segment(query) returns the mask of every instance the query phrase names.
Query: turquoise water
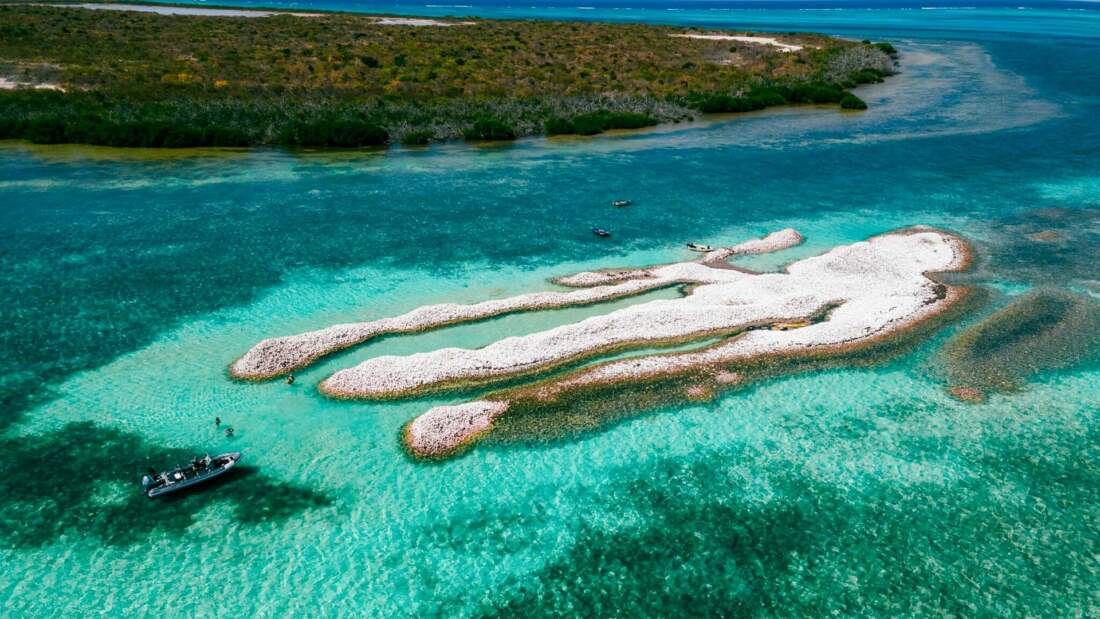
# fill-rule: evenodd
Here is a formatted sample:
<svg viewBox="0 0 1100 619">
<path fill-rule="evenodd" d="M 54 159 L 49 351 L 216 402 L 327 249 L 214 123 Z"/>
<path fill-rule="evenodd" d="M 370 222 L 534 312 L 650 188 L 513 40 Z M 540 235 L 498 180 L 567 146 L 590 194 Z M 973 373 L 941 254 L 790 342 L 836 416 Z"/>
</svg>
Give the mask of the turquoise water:
<svg viewBox="0 0 1100 619">
<path fill-rule="evenodd" d="M 1036 286 L 1100 297 L 1100 34 L 1094 11 L 984 9 L 937 11 L 754 11 L 752 24 L 889 38 L 903 50 L 903 74 L 860 92 L 872 107 L 864 115 L 800 108 L 594 139 L 525 140 L 509 146 L 324 153 L 269 151 L 167 153 L 8 144 L 0 149 L 0 272 L 6 297 L 0 307 L 0 443 L 0 601 L 9 616 L 437 616 L 607 614 L 1076 616 L 1097 614 L 1100 472 L 1100 355 L 1059 363 L 1057 340 L 1040 347 L 1001 341 L 1000 355 L 1042 350 L 1021 375 L 1022 385 L 971 405 L 950 397 L 941 353 L 952 336 Z M 480 300 L 548 288 L 547 278 L 589 268 L 652 264 L 689 258 L 684 241 L 731 242 L 792 225 L 808 236 L 805 246 L 742 263 L 763 270 L 889 229 L 918 223 L 946 226 L 973 240 L 977 263 L 963 279 L 989 292 L 964 318 L 875 364 L 843 364 L 768 380 L 710 402 L 643 411 L 565 438 L 488 441 L 459 458 L 436 464 L 415 463 L 404 454 L 397 438 L 403 423 L 446 398 L 381 404 L 327 400 L 314 387 L 332 371 L 371 356 L 485 344 L 673 292 L 600 306 L 517 316 L 369 345 L 301 372 L 296 383 L 240 384 L 227 379 L 227 365 L 262 337 L 399 313 L 426 303 Z M 179 462 L 188 450 L 243 449 L 250 469 L 211 490 L 160 503 L 141 498 L 134 482 L 146 466 Z M 214 414 L 238 430 L 231 441 L 214 431 Z M 613 229 L 612 239 L 594 239 L 591 224 Z M 628 210 L 607 206 L 621 196 L 636 201 Z M 1087 344 L 1098 333 L 1068 334 Z"/>
</svg>

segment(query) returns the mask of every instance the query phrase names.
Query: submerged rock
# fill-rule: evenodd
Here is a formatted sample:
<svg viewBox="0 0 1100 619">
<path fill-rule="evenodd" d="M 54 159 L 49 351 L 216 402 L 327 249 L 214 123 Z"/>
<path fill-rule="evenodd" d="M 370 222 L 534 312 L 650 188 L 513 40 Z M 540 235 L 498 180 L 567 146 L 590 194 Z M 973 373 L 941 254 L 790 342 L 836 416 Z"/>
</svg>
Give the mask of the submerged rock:
<svg viewBox="0 0 1100 619">
<path fill-rule="evenodd" d="M 1028 239 L 1039 242 L 1048 242 L 1060 240 L 1062 236 L 1060 233 L 1054 230 L 1045 230 L 1033 233 L 1028 235 Z"/>
</svg>

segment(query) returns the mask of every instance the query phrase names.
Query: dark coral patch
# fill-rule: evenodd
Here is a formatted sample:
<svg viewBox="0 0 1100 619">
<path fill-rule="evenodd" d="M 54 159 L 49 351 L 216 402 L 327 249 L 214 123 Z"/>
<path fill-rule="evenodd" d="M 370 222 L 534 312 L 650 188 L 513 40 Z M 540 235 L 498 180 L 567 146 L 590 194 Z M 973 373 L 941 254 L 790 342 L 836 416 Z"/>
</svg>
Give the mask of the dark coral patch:
<svg viewBox="0 0 1100 619">
<path fill-rule="evenodd" d="M 1069 368 L 1085 360 L 1100 350 L 1100 304 L 1086 296 L 1060 290 L 1037 290 L 1022 296 L 978 323 L 962 331 L 946 344 L 941 356 L 951 393 L 960 399 L 980 402 L 986 393 L 1010 391 L 1019 388 L 1032 377 L 1044 371 Z"/>
<path fill-rule="evenodd" d="M 48 544 L 65 535 L 91 536 L 111 545 L 124 545 L 136 542 L 156 532 L 180 533 L 194 523 L 200 511 L 213 504 L 225 505 L 239 523 L 248 525 L 285 520 L 308 510 L 329 505 L 332 500 L 317 491 L 272 479 L 247 466 L 192 492 L 153 501 L 143 495 L 137 481 L 146 469 L 186 462 L 195 452 L 153 446 L 134 434 L 83 422 L 69 424 L 54 432 L 0 440 L 0 533 L 0 541 L 7 546 L 24 547 Z"/>
<path fill-rule="evenodd" d="M 758 506 L 731 499 L 727 493 L 708 495 L 718 489 L 728 490 L 722 467 L 716 460 L 690 466 L 673 460 L 645 470 L 643 475 L 614 487 L 603 503 L 634 515 L 640 526 L 620 528 L 611 524 L 583 524 L 573 546 L 561 557 L 501 594 L 481 614 L 493 617 L 520 616 L 700 616 L 742 615 L 776 606 L 767 582 L 782 578 L 790 569 L 792 559 L 811 549 L 813 524 L 809 519 L 813 506 L 794 497 Z"/>
<path fill-rule="evenodd" d="M 999 278 L 1030 282 L 1036 285 L 1060 284 L 1095 278 L 1100 238 L 1100 208 L 1093 207 L 1075 208 L 1047 208 L 1028 211 L 991 223 L 988 246 L 989 270 Z"/>
</svg>

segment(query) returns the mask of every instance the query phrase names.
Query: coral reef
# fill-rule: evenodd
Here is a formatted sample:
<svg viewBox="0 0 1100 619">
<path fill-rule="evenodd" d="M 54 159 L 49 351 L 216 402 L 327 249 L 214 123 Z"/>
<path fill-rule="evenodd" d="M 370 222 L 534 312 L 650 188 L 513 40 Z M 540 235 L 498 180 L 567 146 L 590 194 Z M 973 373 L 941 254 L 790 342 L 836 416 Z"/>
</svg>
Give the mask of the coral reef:
<svg viewBox="0 0 1100 619">
<path fill-rule="evenodd" d="M 1059 289 L 1040 289 L 1021 296 L 976 324 L 962 331 L 946 344 L 941 355 L 951 394 L 962 401 L 982 402 L 990 392 L 1004 392 L 1018 389 L 1032 376 L 1042 371 L 1069 367 L 1083 360 L 1100 349 L 1100 303 L 1086 296 Z"/>
</svg>

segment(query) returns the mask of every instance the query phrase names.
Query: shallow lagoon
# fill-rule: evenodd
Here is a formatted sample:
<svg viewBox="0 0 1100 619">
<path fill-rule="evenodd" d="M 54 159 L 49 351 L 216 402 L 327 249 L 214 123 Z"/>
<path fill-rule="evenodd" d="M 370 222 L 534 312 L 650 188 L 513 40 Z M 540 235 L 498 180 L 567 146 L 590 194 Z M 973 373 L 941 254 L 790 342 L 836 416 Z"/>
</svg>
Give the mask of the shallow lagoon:
<svg viewBox="0 0 1100 619">
<path fill-rule="evenodd" d="M 887 36 L 905 50 L 904 74 L 860 93 L 872 106 L 865 115 L 804 108 L 594 139 L 530 140 L 491 149 L 457 145 L 379 153 L 220 152 L 194 156 L 6 145 L 0 152 L 0 262 L 6 301 L 0 308 L 0 387 L 6 431 L 0 506 L 0 597 L 12 614 L 79 616 L 91 609 L 120 615 L 361 614 L 376 616 L 580 612 L 822 614 L 1089 614 L 1095 611 L 1100 361 L 1095 357 L 1032 377 L 1022 389 L 968 405 L 950 397 L 938 358 L 950 335 L 1038 284 L 1088 293 L 1100 277 L 1100 165 L 1100 38 L 1071 25 L 1072 42 L 1051 36 L 1051 22 L 1038 19 L 1024 29 L 1011 13 L 984 10 L 977 31 L 919 30 L 849 14 L 834 31 Z M 791 225 L 808 236 L 801 247 L 739 263 L 759 270 L 914 222 L 949 227 L 975 241 L 980 259 L 965 280 L 990 289 L 989 301 L 963 321 L 876 365 L 834 368 L 770 380 L 711 402 L 643 413 L 605 428 L 549 443 L 481 445 L 463 457 L 434 465 L 406 458 L 397 439 L 402 424 L 442 399 L 383 404 L 330 401 L 315 391 L 318 380 L 361 358 L 455 345 L 474 346 L 606 311 L 613 305 L 516 316 L 367 346 L 301 372 L 295 385 L 234 383 L 226 375 L 227 364 L 262 337 L 398 313 L 428 302 L 480 300 L 547 288 L 547 278 L 587 268 L 642 265 L 685 259 L 684 241 L 732 242 Z M 130 483 L 148 459 L 178 458 L 177 448 L 221 449 L 230 445 L 212 427 L 215 413 L 232 425 L 253 472 L 212 491 L 165 504 L 134 500 Z M 84 476 L 56 463 L 71 456 L 98 468 L 88 492 L 71 492 L 62 482 Z M 611 240 L 591 237 L 591 224 L 613 229 Z M 788 12 L 796 29 L 824 26 Z M 607 205 L 620 196 L 636 200 L 627 210 Z"/>
</svg>

